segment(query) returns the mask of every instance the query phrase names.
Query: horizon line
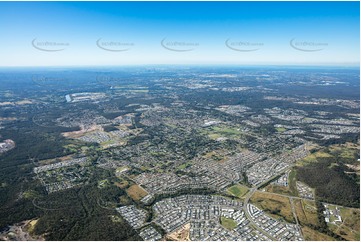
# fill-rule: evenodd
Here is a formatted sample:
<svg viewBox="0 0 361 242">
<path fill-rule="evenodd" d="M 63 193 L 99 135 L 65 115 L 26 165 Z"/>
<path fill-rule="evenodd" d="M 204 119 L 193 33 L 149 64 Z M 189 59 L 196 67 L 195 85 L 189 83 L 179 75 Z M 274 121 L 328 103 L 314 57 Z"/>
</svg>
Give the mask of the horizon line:
<svg viewBox="0 0 361 242">
<path fill-rule="evenodd" d="M 90 65 L 52 65 L 36 66 L 32 65 L 4 66 L 0 66 L 0 68 L 54 68 L 59 67 L 64 68 L 64 67 L 68 68 L 87 67 L 120 67 L 153 66 L 240 66 L 238 67 L 247 66 L 286 66 L 290 67 L 294 66 L 295 67 L 299 66 L 304 67 L 346 67 L 361 68 L 360 63 L 353 63 L 345 64 L 337 63 L 333 63 L 307 64 L 308 63 L 300 64 L 293 63 L 281 64 L 238 64 L 224 63 L 220 64 L 206 63 L 192 63 L 188 64 L 180 63 L 169 64 L 159 63 L 152 64 L 123 64 L 101 65 L 94 65 L 96 64 Z"/>
</svg>

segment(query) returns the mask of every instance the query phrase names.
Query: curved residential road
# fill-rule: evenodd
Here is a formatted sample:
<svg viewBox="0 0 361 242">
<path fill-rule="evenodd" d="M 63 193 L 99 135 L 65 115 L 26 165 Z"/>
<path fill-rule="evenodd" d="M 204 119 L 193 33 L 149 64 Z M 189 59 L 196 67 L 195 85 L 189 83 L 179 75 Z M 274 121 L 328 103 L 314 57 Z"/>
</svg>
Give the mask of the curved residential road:
<svg viewBox="0 0 361 242">
<path fill-rule="evenodd" d="M 244 201 L 243 209 L 245 213 L 246 218 L 250 221 L 250 224 L 254 227 L 260 232 L 266 236 L 269 240 L 273 241 L 277 240 L 274 238 L 268 233 L 257 225 L 254 221 L 252 217 L 249 213 L 248 210 L 248 205 L 247 207 L 250 198 L 254 193 L 257 189 L 257 187 L 253 187 L 255 188 L 251 188 L 251 189 L 247 194 Z"/>
<path fill-rule="evenodd" d="M 243 209 L 247 218 L 254 227 L 263 234 L 273 241 L 278 240 L 272 236 L 266 231 L 258 226 L 255 222 L 250 214 L 249 214 L 247 206 L 252 195 L 261 187 L 265 184 L 274 179 L 278 176 L 282 174 L 288 170 L 292 168 L 290 167 L 286 167 L 288 168 L 283 169 L 279 172 L 271 177 L 265 181 L 251 188 L 249 192 L 247 193 L 245 198 L 244 200 Z"/>
</svg>

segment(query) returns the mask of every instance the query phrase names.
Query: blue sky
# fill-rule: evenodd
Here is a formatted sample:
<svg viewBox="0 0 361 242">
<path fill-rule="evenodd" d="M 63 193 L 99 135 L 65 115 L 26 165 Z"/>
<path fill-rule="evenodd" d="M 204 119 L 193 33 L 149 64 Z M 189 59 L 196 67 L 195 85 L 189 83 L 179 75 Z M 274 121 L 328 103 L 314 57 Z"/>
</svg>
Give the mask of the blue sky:
<svg viewBox="0 0 361 242">
<path fill-rule="evenodd" d="M 297 65 L 359 65 L 359 47 L 360 25 L 359 2 L 0 2 L 0 66 L 65 66 L 161 64 L 217 64 L 282 65 L 286 64 Z"/>
</svg>

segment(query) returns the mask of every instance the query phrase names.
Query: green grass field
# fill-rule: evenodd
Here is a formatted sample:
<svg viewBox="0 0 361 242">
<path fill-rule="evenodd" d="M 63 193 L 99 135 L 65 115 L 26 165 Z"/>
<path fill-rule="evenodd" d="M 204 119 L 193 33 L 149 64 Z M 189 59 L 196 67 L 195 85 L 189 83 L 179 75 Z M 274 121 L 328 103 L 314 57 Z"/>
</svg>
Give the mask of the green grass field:
<svg viewBox="0 0 361 242">
<path fill-rule="evenodd" d="M 228 187 L 228 191 L 230 194 L 240 198 L 244 196 L 249 190 L 246 186 L 244 186 L 237 184 L 238 185 L 234 185 L 229 188 Z"/>
<path fill-rule="evenodd" d="M 176 168 L 179 170 L 182 170 L 192 165 L 192 163 L 191 162 L 187 162 L 183 164 L 182 164 Z"/>
<path fill-rule="evenodd" d="M 215 131 L 215 132 L 225 136 L 235 136 L 240 135 L 243 133 L 237 129 L 238 128 L 226 127 L 222 127 L 224 126 L 218 127 L 220 126 L 216 126 L 211 128 L 213 129 L 211 130 Z"/>
<path fill-rule="evenodd" d="M 316 152 L 311 154 L 299 161 L 297 163 L 298 166 L 303 166 L 312 163 L 317 162 L 317 158 L 332 158 L 333 156 L 329 154 L 322 151 L 318 151 Z"/>
<path fill-rule="evenodd" d="M 107 179 L 102 180 L 98 181 L 98 188 L 102 189 L 103 188 L 111 184 L 110 183 Z"/>
<path fill-rule="evenodd" d="M 291 194 L 291 195 L 296 196 L 298 196 L 298 193 L 296 185 L 296 180 L 297 182 L 296 175 L 296 170 L 294 169 L 292 169 L 289 175 L 289 190 Z"/>
<path fill-rule="evenodd" d="M 221 225 L 225 227 L 227 229 L 231 230 L 237 227 L 237 223 L 232 219 L 224 217 L 221 217 Z"/>
<path fill-rule="evenodd" d="M 277 132 L 282 132 L 286 131 L 286 128 L 280 127 L 278 127 L 276 128 Z"/>
<path fill-rule="evenodd" d="M 233 127 L 222 125 L 218 126 L 215 126 L 209 127 L 205 129 L 202 129 L 202 134 L 207 135 L 209 138 L 214 140 L 220 138 L 220 137 L 229 138 L 239 138 L 243 135 L 242 131 L 240 131 L 238 127 Z"/>
</svg>

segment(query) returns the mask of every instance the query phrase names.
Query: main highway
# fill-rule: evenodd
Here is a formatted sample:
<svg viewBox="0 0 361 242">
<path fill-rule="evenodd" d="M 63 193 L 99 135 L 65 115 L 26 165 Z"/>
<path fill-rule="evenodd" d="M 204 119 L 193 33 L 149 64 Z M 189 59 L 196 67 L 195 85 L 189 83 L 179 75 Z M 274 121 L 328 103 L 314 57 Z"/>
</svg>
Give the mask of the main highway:
<svg viewBox="0 0 361 242">
<path fill-rule="evenodd" d="M 266 231 L 257 225 L 253 219 L 253 218 L 249 213 L 248 208 L 248 204 L 250 199 L 255 192 L 261 187 L 274 179 L 285 172 L 290 169 L 290 167 L 286 167 L 288 168 L 283 169 L 268 179 L 257 185 L 251 188 L 249 192 L 247 193 L 245 198 L 244 200 L 243 209 L 247 218 L 250 222 L 250 224 L 263 234 L 270 240 L 274 241 L 277 240 L 277 239 L 272 236 Z"/>
</svg>

